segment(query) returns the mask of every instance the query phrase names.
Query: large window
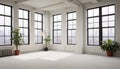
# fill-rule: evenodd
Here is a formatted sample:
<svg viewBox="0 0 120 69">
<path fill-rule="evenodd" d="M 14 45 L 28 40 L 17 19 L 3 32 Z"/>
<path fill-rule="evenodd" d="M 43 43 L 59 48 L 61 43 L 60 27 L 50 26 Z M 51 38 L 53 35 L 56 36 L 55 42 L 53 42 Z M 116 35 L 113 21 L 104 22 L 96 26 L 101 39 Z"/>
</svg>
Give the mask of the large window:
<svg viewBox="0 0 120 69">
<path fill-rule="evenodd" d="M 88 18 L 87 16 L 88 22 L 88 37 L 87 35 L 88 39 L 88 45 L 93 45 L 94 46 L 102 44 L 101 43 L 101 41 L 108 40 L 108 39 L 115 40 L 114 36 L 115 38 L 115 5 L 110 5 L 108 6 L 101 7 L 90 9 L 88 9 Z"/>
<path fill-rule="evenodd" d="M 38 44 L 42 44 L 43 42 L 43 38 L 41 34 L 42 34 L 43 28 L 43 15 L 39 13 L 35 13 L 35 20 L 34 18 L 35 22 L 34 24 L 35 28 L 34 26 L 35 30 L 35 43 Z"/>
<path fill-rule="evenodd" d="M 12 24 L 12 7 L 7 5 L 0 4 L 0 46 L 5 46 L 12 45 L 12 41 L 10 40 L 12 35 L 11 36 Z"/>
<path fill-rule="evenodd" d="M 56 44 L 61 44 L 61 21 L 62 23 L 61 19 L 61 15 L 59 14 L 55 15 L 53 15 L 53 43 Z"/>
<path fill-rule="evenodd" d="M 76 12 L 69 12 L 67 15 L 67 44 L 70 45 L 75 45 L 76 43 Z"/>
<path fill-rule="evenodd" d="M 22 34 L 23 44 L 29 44 L 29 11 L 28 10 L 20 9 L 19 10 L 19 26 L 21 34 Z"/>
</svg>

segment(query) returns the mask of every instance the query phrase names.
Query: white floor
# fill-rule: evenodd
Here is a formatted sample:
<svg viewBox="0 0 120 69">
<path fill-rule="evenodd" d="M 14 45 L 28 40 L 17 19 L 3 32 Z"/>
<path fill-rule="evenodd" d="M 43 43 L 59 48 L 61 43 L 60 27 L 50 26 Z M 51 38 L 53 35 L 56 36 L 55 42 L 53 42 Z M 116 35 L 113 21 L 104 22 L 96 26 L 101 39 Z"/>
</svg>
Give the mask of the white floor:
<svg viewBox="0 0 120 69">
<path fill-rule="evenodd" d="M 0 58 L 0 69 L 120 69 L 120 58 L 108 57 L 103 56 L 91 55 L 81 54 L 77 54 L 62 52 L 54 51 L 50 51 L 46 52 L 42 51 L 43 52 L 38 52 L 26 54 L 24 54 L 17 56 L 8 57 Z"/>
</svg>

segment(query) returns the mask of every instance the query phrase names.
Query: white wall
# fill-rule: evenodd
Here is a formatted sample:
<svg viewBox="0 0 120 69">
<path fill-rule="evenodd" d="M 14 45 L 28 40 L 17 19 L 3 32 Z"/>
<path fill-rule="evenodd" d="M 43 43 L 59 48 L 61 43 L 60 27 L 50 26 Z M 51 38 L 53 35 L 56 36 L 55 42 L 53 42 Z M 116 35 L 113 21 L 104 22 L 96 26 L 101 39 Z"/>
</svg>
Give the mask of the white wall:
<svg viewBox="0 0 120 69">
<path fill-rule="evenodd" d="M 51 19 L 50 24 L 51 29 L 50 27 L 51 34 L 52 36 L 53 31 L 52 33 L 53 29 L 53 26 L 52 28 L 53 24 L 53 19 L 52 15 L 57 14 L 61 14 L 62 16 L 62 29 L 61 32 L 62 32 L 61 36 L 62 34 L 61 39 L 61 44 L 53 44 L 52 41 L 50 47 L 51 45 L 51 49 L 63 51 L 66 51 L 78 53 L 82 53 L 83 51 L 83 8 L 81 7 L 68 7 L 66 8 L 58 9 L 51 11 L 50 16 L 51 18 L 50 21 Z M 77 25 L 76 40 L 76 45 L 67 45 L 67 14 L 68 12 L 72 12 L 75 11 L 77 12 Z"/>
<path fill-rule="evenodd" d="M 13 20 L 12 18 L 13 22 L 12 20 L 13 25 L 13 29 L 18 27 L 18 9 L 20 8 L 25 9 L 30 11 L 30 44 L 28 45 L 20 45 L 19 49 L 21 50 L 21 53 L 29 52 L 34 51 L 39 51 L 43 48 L 43 44 L 35 44 L 34 37 L 34 13 L 36 12 L 40 13 L 45 14 L 44 11 L 38 10 L 37 10 L 34 8 L 28 6 L 15 4 L 15 3 L 9 0 L 0 0 L 0 3 L 7 4 L 7 5 L 11 5 L 13 7 L 12 12 L 13 10 Z M 15 49 L 15 46 L 13 45 L 11 46 L 0 46 L 0 49 L 6 49 L 10 48 Z M 45 31 L 45 24 L 43 21 L 44 29 Z M 45 21 L 45 16 L 43 16 L 43 20 Z"/>
</svg>

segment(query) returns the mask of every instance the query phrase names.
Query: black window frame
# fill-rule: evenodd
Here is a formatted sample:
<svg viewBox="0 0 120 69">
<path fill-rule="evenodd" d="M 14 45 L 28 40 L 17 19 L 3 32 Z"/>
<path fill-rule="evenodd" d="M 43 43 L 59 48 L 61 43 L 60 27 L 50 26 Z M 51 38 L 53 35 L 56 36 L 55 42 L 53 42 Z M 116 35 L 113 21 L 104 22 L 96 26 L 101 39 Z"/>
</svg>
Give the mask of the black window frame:
<svg viewBox="0 0 120 69">
<path fill-rule="evenodd" d="M 62 28 L 60 29 L 54 29 L 54 23 L 58 23 L 61 22 L 61 28 L 62 26 L 62 15 L 60 14 L 54 14 L 53 16 L 52 14 L 53 20 L 53 36 L 52 37 L 53 41 L 52 39 L 53 44 L 62 44 L 60 43 L 62 42 L 58 43 L 59 42 L 55 43 L 54 40 L 54 31 L 61 31 L 62 34 Z M 61 21 L 54 21 L 54 16 L 58 16 L 61 15 Z M 61 39 L 60 37 L 59 39 Z M 57 37 L 57 39 L 58 39 L 58 38 Z"/>
<path fill-rule="evenodd" d="M 24 29 L 28 29 L 28 43 L 26 44 L 27 43 L 22 43 L 22 45 L 29 45 L 30 43 L 30 16 L 29 18 L 30 14 L 30 11 L 26 9 L 20 8 L 19 7 L 18 11 L 20 10 L 29 12 L 28 13 L 28 19 L 24 18 L 19 18 L 19 12 L 18 13 L 18 24 L 19 26 L 19 19 L 23 20 L 27 20 L 28 22 L 28 27 L 21 27 L 17 26 L 19 27 L 20 30 L 20 28 Z M 23 36 L 22 37 L 23 39 Z M 25 37 L 25 36 L 24 35 L 24 37 Z"/>
<path fill-rule="evenodd" d="M 87 9 L 87 46 L 99 46 L 102 45 L 102 41 L 103 41 L 103 36 L 102 36 L 103 34 L 102 32 L 103 32 L 102 30 L 104 27 L 102 27 L 102 18 L 103 16 L 110 16 L 110 15 L 113 15 L 116 16 L 115 14 L 116 14 L 116 12 L 113 14 L 102 15 L 102 7 L 109 7 L 109 6 L 115 6 L 115 4 L 110 4 L 111 5 L 99 6 L 99 7 L 89 8 L 89 9 Z M 99 8 L 99 16 L 98 17 L 99 17 L 99 45 L 92 45 L 92 44 L 89 44 L 89 33 L 88 33 L 89 27 L 88 26 L 89 23 L 88 23 L 88 19 L 92 17 L 88 17 L 88 10 L 95 9 L 95 8 Z M 114 42 L 117 39 L 115 38 L 116 37 L 116 19 L 114 19 L 114 27 L 112 27 L 112 28 L 114 28 Z M 111 28 L 111 27 L 108 26 L 108 27 L 105 27 L 105 28 L 108 28 L 108 29 Z M 110 37 L 108 36 L 108 37 Z M 114 9 L 115 9 L 115 8 Z M 115 11 L 115 10 L 114 10 Z M 95 17 L 96 17 L 96 16 Z"/>
<path fill-rule="evenodd" d="M 73 30 L 77 31 L 77 28 L 76 29 L 69 29 L 68 25 L 69 26 L 69 21 L 76 21 L 76 27 L 77 27 L 77 12 L 76 11 L 72 11 L 72 12 L 67 12 L 67 45 L 76 45 L 76 43 L 75 44 L 70 43 L 68 41 L 69 38 L 68 38 L 68 32 L 70 30 L 72 31 Z M 76 19 L 70 19 L 70 20 L 68 20 L 68 15 L 69 13 L 76 13 Z M 75 37 L 75 40 L 76 40 L 76 37 Z M 76 36 L 77 36 L 77 35 Z M 72 40 L 72 39 L 71 40 Z"/>
<path fill-rule="evenodd" d="M 38 30 L 36 31 L 41 30 L 41 34 L 42 35 L 43 29 L 43 14 L 41 13 L 35 12 L 35 14 L 38 14 L 42 16 L 41 19 L 41 21 L 36 20 L 34 18 L 34 22 L 35 20 L 34 25 L 35 25 L 35 22 L 39 22 L 41 22 L 41 29 L 40 28 L 36 28 L 34 27 L 34 30 Z M 37 42 L 37 43 L 35 41 L 35 45 L 36 44 L 43 44 L 43 36 L 36 36 L 34 37 L 41 37 L 41 41 L 42 39 L 41 43 L 38 43 L 38 39 Z M 38 25 L 37 24 L 37 26 L 38 26 Z"/>
<path fill-rule="evenodd" d="M 11 28 L 10 32 L 11 30 L 10 36 L 11 34 L 10 38 L 12 38 L 12 11 L 12 6 L 10 5 L 0 3 L 0 5 L 3 5 L 4 7 L 4 14 L 0 14 L 0 16 L 3 16 L 5 21 L 5 17 L 9 17 L 11 18 L 10 20 L 11 24 L 10 26 L 6 25 L 0 25 L 2 27 L 4 27 L 4 34 L 5 32 L 5 27 L 10 27 Z M 11 11 L 9 12 L 11 12 L 10 15 L 10 17 L 9 15 L 5 15 L 5 6 L 11 7 L 10 8 Z M 5 34 L 3 35 L 4 39 L 4 45 L 0 45 L 1 46 L 12 46 L 12 40 L 10 40 L 10 44 L 5 44 L 5 36 L 6 38 Z"/>
</svg>

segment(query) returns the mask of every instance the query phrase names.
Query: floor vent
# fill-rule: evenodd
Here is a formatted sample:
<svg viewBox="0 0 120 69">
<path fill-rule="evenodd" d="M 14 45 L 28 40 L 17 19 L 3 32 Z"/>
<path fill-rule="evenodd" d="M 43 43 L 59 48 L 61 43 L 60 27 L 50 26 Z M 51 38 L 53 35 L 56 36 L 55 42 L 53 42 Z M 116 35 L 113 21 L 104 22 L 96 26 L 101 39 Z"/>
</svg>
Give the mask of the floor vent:
<svg viewBox="0 0 120 69">
<path fill-rule="evenodd" d="M 4 50 L 0 50 L 0 57 L 11 56 L 12 54 L 12 49 L 2 49 Z"/>
</svg>

